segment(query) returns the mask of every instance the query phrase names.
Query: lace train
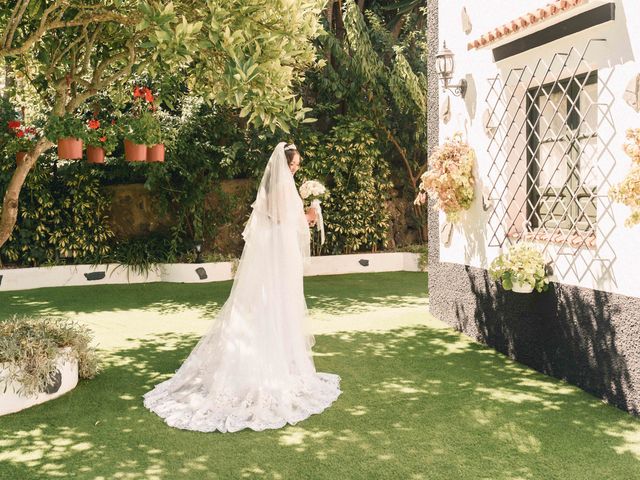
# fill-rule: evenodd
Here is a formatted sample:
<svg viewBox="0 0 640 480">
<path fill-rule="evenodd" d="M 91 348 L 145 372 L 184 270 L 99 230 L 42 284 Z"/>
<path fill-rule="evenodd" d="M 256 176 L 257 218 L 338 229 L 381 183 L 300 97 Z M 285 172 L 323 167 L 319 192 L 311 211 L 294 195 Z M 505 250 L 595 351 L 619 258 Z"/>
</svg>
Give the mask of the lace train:
<svg viewBox="0 0 640 480">
<path fill-rule="evenodd" d="M 161 417 L 170 427 L 203 432 L 235 432 L 246 428 L 258 431 L 281 428 L 287 424 L 295 424 L 314 414 L 319 414 L 331 405 L 342 393 L 339 387 L 340 377 L 336 374 L 318 373 L 309 378 L 298 378 L 290 388 L 284 391 L 271 389 L 264 387 L 248 390 L 244 396 L 239 396 L 228 391 L 222 391 L 214 396 L 206 395 L 204 388 L 195 388 L 188 394 L 188 398 L 182 395 L 177 400 L 172 391 L 171 379 L 159 384 L 151 391 L 144 395 L 144 405 Z M 200 405 L 196 409 L 192 405 Z"/>
</svg>

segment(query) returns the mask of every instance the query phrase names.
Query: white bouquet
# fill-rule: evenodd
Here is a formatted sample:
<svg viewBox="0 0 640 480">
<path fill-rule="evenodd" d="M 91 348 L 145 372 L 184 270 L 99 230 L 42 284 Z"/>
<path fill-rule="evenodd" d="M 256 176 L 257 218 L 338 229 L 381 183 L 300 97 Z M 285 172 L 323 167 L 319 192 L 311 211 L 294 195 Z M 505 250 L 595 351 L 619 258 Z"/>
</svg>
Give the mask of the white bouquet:
<svg viewBox="0 0 640 480">
<path fill-rule="evenodd" d="M 303 200 L 310 201 L 310 206 L 316 210 L 317 216 L 317 221 L 316 225 L 321 234 L 321 244 L 324 244 L 325 240 L 325 235 L 324 228 L 321 205 L 321 199 L 325 197 L 327 193 L 325 186 L 317 180 L 310 180 L 303 183 L 300 188 L 300 194 Z"/>
<path fill-rule="evenodd" d="M 326 187 L 316 180 L 310 180 L 303 183 L 300 188 L 300 193 L 301 197 L 305 200 L 309 200 L 320 199 L 325 196 L 326 192 Z"/>
</svg>

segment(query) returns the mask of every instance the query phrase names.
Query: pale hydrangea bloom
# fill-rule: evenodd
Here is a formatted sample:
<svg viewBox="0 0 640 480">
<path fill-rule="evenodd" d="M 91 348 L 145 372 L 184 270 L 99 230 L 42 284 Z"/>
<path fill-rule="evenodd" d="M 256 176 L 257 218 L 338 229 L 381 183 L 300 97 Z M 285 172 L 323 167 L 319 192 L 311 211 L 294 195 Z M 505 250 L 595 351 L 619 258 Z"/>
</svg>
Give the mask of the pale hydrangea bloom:
<svg viewBox="0 0 640 480">
<path fill-rule="evenodd" d="M 474 174 L 475 162 L 475 154 L 473 150 L 462 138 L 461 133 L 456 133 L 453 137 L 437 148 L 429 160 L 430 169 L 422 175 L 418 194 L 414 203 L 418 205 L 426 203 L 426 193 L 437 201 L 435 207 L 446 212 L 448 221 L 453 222 L 457 221 L 463 211 L 468 209 L 473 201 L 475 180 Z"/>
</svg>

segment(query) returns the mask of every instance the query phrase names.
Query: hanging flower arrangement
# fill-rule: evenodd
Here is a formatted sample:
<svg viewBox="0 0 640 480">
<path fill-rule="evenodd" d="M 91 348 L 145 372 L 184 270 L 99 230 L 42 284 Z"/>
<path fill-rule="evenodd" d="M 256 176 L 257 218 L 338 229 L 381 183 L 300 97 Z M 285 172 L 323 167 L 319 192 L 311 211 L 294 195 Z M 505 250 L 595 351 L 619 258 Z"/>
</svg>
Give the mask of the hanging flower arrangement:
<svg viewBox="0 0 640 480">
<path fill-rule="evenodd" d="M 160 123 L 154 114 L 155 108 L 153 103 L 155 99 L 151 90 L 147 87 L 136 86 L 133 91 L 134 103 L 131 111 L 131 115 L 123 118 L 121 122 L 122 131 L 125 141 L 125 158 L 129 161 L 164 161 L 164 146 L 162 142 Z"/>
<path fill-rule="evenodd" d="M 624 146 L 625 153 L 631 158 L 632 162 L 631 169 L 624 180 L 619 184 L 611 188 L 609 195 L 612 200 L 619 202 L 627 206 L 631 209 L 631 214 L 625 221 L 625 226 L 630 227 L 640 224 L 640 128 L 628 130 L 626 135 L 627 141 Z"/>
<path fill-rule="evenodd" d="M 85 128 L 81 119 L 72 114 L 67 113 L 63 116 L 54 115 L 50 118 L 45 130 L 45 133 L 48 139 L 57 143 L 58 151 L 58 157 L 62 159 L 81 159 L 83 150 L 83 142 L 86 138 L 86 133 Z"/>
<path fill-rule="evenodd" d="M 462 138 L 461 133 L 456 133 L 452 138 L 448 139 L 434 151 L 429 160 L 430 169 L 422 175 L 418 194 L 414 203 L 419 205 L 426 203 L 427 193 L 437 201 L 436 208 L 445 212 L 448 221 L 453 223 L 459 220 L 462 212 L 470 208 L 474 198 L 474 192 L 475 180 L 474 176 L 475 162 L 475 152 Z"/>
<path fill-rule="evenodd" d="M 32 127 L 24 127 L 21 122 L 17 120 L 12 120 L 7 123 L 7 128 L 8 140 L 6 146 L 7 153 L 11 155 L 16 155 L 16 161 L 19 162 L 23 160 L 25 156 L 34 146 L 37 140 L 37 130 Z"/>
<path fill-rule="evenodd" d="M 111 153 L 115 148 L 117 141 L 117 137 L 115 129 L 115 121 L 110 122 L 93 118 L 87 121 L 87 159 L 89 163 L 99 164 L 104 163 L 105 157 Z"/>
</svg>

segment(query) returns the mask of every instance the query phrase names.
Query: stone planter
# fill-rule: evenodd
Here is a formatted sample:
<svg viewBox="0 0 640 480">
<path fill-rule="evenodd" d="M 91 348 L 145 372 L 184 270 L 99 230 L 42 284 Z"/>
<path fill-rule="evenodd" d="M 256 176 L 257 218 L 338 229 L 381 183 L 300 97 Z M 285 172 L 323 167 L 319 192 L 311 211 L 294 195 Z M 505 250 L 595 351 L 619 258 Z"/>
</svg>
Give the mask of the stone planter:
<svg viewBox="0 0 640 480">
<path fill-rule="evenodd" d="M 522 283 L 514 281 L 513 280 L 512 290 L 513 292 L 520 293 L 532 293 L 533 291 L 533 286 L 527 283 Z"/>
<path fill-rule="evenodd" d="M 0 416 L 21 411 L 32 406 L 43 403 L 56 398 L 73 389 L 78 384 L 78 365 L 77 360 L 73 359 L 70 360 L 64 357 L 69 353 L 70 349 L 66 348 L 61 351 L 62 352 L 57 361 L 57 371 L 54 378 L 54 381 L 45 391 L 33 396 L 22 396 L 17 393 L 21 386 L 12 382 L 7 385 L 4 380 L 0 380 Z M 4 378 L 4 372 L 8 364 L 0 364 L 0 379 Z"/>
</svg>

